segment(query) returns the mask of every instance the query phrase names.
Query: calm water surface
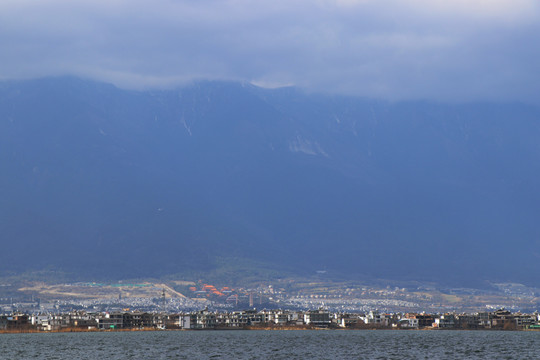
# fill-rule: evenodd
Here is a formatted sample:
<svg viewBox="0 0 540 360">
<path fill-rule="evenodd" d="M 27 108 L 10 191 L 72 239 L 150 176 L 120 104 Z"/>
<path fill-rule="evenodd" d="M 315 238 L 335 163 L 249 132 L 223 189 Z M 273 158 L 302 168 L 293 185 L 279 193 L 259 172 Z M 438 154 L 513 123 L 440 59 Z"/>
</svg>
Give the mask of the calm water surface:
<svg viewBox="0 0 540 360">
<path fill-rule="evenodd" d="M 457 331 L 320 331 L 190 331 L 79 333 L 0 334 L 0 359 L 272 359 L 540 359 L 540 332 Z"/>
</svg>

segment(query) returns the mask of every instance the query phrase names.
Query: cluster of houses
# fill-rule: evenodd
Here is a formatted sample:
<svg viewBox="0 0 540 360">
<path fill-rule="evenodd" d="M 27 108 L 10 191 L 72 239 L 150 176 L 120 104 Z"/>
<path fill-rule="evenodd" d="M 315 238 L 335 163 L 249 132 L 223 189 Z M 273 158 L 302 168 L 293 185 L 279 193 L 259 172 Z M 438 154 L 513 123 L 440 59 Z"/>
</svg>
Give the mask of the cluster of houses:
<svg viewBox="0 0 540 360">
<path fill-rule="evenodd" d="M 540 315 L 536 312 L 532 314 L 512 313 L 504 309 L 493 312 L 483 312 L 472 314 L 427 314 L 423 313 L 385 314 L 374 311 L 364 314 L 342 313 L 331 313 L 322 308 L 317 310 L 299 311 L 277 310 L 252 310 L 228 312 L 214 312 L 207 309 L 190 313 L 170 314 L 129 311 L 106 313 L 89 313 L 80 311 L 58 314 L 20 314 L 0 315 L 0 331 L 49 331 L 137 329 L 240 329 L 272 327 L 323 328 L 359 328 L 417 329 L 428 328 L 451 329 L 502 329 L 507 330 L 530 329 L 540 329 Z"/>
</svg>

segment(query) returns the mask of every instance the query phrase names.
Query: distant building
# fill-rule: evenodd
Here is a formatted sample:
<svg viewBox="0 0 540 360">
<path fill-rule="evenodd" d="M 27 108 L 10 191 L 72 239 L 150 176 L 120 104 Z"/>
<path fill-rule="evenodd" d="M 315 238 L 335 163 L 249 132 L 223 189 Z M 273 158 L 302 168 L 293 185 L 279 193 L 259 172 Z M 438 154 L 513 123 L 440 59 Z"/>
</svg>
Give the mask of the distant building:
<svg viewBox="0 0 540 360">
<path fill-rule="evenodd" d="M 304 323 L 307 325 L 311 325 L 319 327 L 327 327 L 331 324 L 330 313 L 324 309 L 320 308 L 319 310 L 315 310 L 307 311 L 304 315 Z"/>
<path fill-rule="evenodd" d="M 190 320 L 190 329 L 207 329 L 216 327 L 216 314 L 205 309 L 192 314 Z"/>
<path fill-rule="evenodd" d="M 32 324 L 29 320 L 29 315 L 25 314 L 15 314 L 11 315 L 6 315 L 0 316 L 0 329 L 5 330 L 23 330 L 27 329 L 32 328 Z"/>
<path fill-rule="evenodd" d="M 97 319 L 98 328 L 101 329 L 120 329 L 124 328 L 124 323 L 123 321 L 124 317 L 124 313 L 111 313 Z"/>
<path fill-rule="evenodd" d="M 400 328 L 413 329 L 418 329 L 419 327 L 419 320 L 416 318 L 403 318 L 399 320 L 399 326 Z"/>
<path fill-rule="evenodd" d="M 455 315 L 451 314 L 444 314 L 439 317 L 434 319 L 433 327 L 442 328 L 453 328 L 456 326 L 456 322 Z"/>
<path fill-rule="evenodd" d="M 502 328 L 502 329 L 511 327 L 515 327 L 515 322 L 514 315 L 509 311 L 503 308 L 498 310 L 493 313 L 492 317 L 491 324 L 493 328 Z"/>
</svg>

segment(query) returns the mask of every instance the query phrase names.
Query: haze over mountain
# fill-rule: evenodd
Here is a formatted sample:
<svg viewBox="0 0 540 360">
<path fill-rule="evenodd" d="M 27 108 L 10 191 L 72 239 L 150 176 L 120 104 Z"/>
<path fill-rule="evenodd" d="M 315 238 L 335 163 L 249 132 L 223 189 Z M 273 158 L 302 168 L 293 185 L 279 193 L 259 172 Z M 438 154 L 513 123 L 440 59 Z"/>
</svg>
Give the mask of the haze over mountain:
<svg viewBox="0 0 540 360">
<path fill-rule="evenodd" d="M 352 97 L 308 94 L 294 88 L 265 89 L 241 82 L 198 82 L 180 89 L 157 91 L 126 91 L 107 84 L 66 77 L 0 83 L 0 224 L 1 234 L 0 271 L 20 272 L 51 267 L 86 276 L 152 276 L 215 268 L 215 258 L 247 259 L 307 274 L 319 269 L 393 279 L 432 280 L 444 284 L 463 284 L 503 280 L 533 283 L 540 281 L 540 122 L 540 108 L 517 103 L 483 103 L 451 104 L 424 102 L 385 102 Z"/>
</svg>

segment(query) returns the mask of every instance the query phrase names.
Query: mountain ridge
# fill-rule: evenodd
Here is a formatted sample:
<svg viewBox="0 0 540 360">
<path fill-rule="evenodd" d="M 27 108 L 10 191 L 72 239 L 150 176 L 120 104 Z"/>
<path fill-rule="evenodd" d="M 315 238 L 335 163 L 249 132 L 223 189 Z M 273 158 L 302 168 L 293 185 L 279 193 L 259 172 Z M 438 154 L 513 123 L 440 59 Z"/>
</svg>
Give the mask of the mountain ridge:
<svg viewBox="0 0 540 360">
<path fill-rule="evenodd" d="M 24 271 L 53 265 L 75 273 L 155 276 L 192 269 L 213 269 L 215 256 L 242 257 L 310 273 L 324 266 L 344 273 L 378 277 L 432 280 L 457 284 L 499 279 L 538 283 L 540 248 L 538 217 L 540 193 L 536 183 L 540 172 L 540 109 L 525 104 L 439 104 L 424 102 L 393 103 L 348 97 L 307 94 L 293 88 L 271 90 L 234 82 L 201 82 L 175 90 L 127 91 L 105 84 L 74 78 L 48 78 L 0 84 L 0 161 L 3 169 L 0 184 L 5 197 L 0 209 L 3 232 L 0 270 Z M 13 255 L 24 253 L 25 262 Z"/>
</svg>

